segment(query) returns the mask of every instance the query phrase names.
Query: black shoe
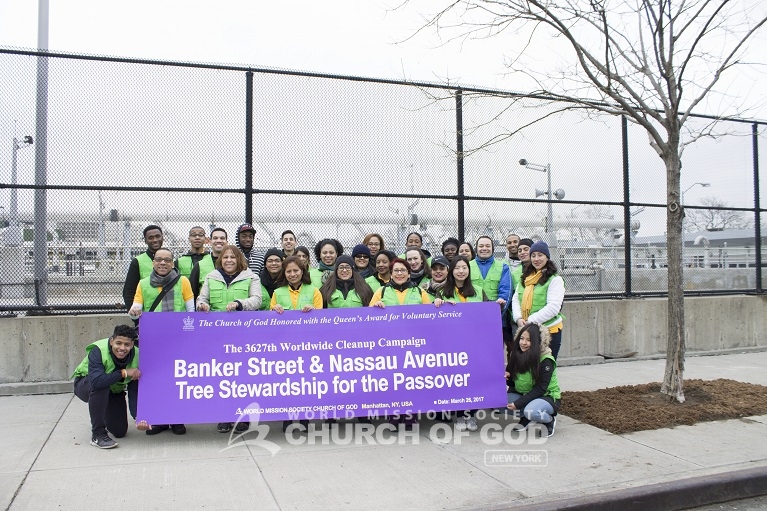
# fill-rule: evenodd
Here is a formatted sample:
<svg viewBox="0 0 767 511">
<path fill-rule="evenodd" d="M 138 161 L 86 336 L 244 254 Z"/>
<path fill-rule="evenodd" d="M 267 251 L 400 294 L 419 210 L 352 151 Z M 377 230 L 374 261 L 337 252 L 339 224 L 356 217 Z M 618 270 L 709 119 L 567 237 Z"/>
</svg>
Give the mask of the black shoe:
<svg viewBox="0 0 767 511">
<path fill-rule="evenodd" d="M 235 426 L 234 430 L 236 434 L 237 433 L 243 433 L 249 429 L 249 422 L 238 422 Z"/>
<path fill-rule="evenodd" d="M 513 426 L 513 430 L 514 429 L 518 431 L 523 431 L 527 429 L 530 423 L 529 419 L 523 416 L 524 417 L 521 417 L 517 425 Z"/>
<path fill-rule="evenodd" d="M 217 431 L 220 433 L 228 433 L 232 430 L 233 424 L 228 422 L 226 423 L 218 423 L 217 426 Z"/>
<path fill-rule="evenodd" d="M 169 425 L 153 425 L 150 430 L 146 430 L 146 434 L 151 436 L 152 435 L 156 435 L 171 428 L 170 427 Z"/>
<path fill-rule="evenodd" d="M 186 434 L 186 428 L 184 424 L 172 424 L 171 427 L 172 433 L 176 435 L 182 435 Z"/>
<path fill-rule="evenodd" d="M 90 444 L 97 447 L 101 449 L 109 449 L 117 447 L 118 443 L 111 438 L 108 434 L 104 433 L 103 434 L 93 435 Z"/>
<path fill-rule="evenodd" d="M 556 417 L 555 415 L 550 422 L 544 424 L 546 428 L 547 434 L 546 436 L 549 437 L 553 436 L 556 424 Z"/>
</svg>

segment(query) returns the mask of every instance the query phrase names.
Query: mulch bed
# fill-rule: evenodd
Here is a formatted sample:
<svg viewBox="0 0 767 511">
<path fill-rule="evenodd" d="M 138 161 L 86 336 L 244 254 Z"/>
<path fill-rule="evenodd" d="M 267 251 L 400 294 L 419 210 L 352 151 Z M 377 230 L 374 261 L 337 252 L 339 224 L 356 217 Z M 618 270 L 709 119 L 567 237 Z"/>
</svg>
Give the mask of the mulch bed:
<svg viewBox="0 0 767 511">
<path fill-rule="evenodd" d="M 708 380 L 693 379 L 684 381 L 685 403 L 668 402 L 666 396 L 660 394 L 660 383 L 615 387 L 593 391 L 563 392 L 562 405 L 559 412 L 582 422 L 616 434 L 673 427 L 680 425 L 692 425 L 699 422 L 730 419 L 767 414 L 767 387 L 728 379 Z"/>
</svg>

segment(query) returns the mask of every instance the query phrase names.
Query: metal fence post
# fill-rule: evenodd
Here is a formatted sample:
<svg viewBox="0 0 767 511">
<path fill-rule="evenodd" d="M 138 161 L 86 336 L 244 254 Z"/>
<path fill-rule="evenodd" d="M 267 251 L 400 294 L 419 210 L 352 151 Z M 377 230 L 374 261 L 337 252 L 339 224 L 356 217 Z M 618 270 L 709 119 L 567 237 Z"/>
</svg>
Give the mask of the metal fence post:
<svg viewBox="0 0 767 511">
<path fill-rule="evenodd" d="M 630 198 L 629 173 L 628 131 L 628 122 L 626 116 L 621 116 L 622 136 L 623 183 L 624 193 L 623 201 L 624 217 L 624 255 L 625 275 L 624 290 L 626 296 L 631 296 L 632 292 L 631 281 L 632 277 L 631 260 L 631 223 Z"/>
<path fill-rule="evenodd" d="M 458 240 L 465 240 L 465 205 L 464 182 L 464 158 L 462 101 L 462 90 L 458 88 L 455 92 L 456 116 L 456 152 L 457 174 L 457 197 L 458 227 Z"/>
<path fill-rule="evenodd" d="M 761 232 L 761 227 L 759 175 L 758 134 L 758 123 L 752 123 L 752 130 L 753 163 L 754 183 L 754 209 L 755 229 L 754 227 L 755 242 L 756 290 L 757 294 L 763 292 L 762 285 L 762 264 L 761 251 L 762 247 Z"/>
<path fill-rule="evenodd" d="M 246 78 L 245 119 L 245 189 L 244 193 L 245 197 L 245 222 L 249 224 L 253 224 L 253 209 L 252 205 L 253 201 L 253 71 L 246 71 Z"/>
</svg>

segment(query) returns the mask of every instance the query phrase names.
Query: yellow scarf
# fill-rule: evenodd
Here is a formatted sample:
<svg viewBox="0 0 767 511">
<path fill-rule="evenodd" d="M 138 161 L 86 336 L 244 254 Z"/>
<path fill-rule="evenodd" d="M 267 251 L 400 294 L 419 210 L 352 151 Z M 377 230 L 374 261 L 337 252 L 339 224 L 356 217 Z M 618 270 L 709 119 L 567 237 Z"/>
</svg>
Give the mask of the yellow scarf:
<svg viewBox="0 0 767 511">
<path fill-rule="evenodd" d="M 533 301 L 533 291 L 534 287 L 538 282 L 542 276 L 542 272 L 540 270 L 527 277 L 524 281 L 525 288 L 523 293 L 521 305 L 522 319 L 527 320 L 531 312 Z"/>
</svg>

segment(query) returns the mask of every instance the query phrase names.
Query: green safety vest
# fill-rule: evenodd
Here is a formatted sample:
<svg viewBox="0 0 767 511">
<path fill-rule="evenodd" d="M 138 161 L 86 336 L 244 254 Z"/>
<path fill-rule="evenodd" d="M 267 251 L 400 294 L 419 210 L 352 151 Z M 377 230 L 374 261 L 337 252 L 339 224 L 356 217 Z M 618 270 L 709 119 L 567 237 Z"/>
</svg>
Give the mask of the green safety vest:
<svg viewBox="0 0 767 511">
<path fill-rule="evenodd" d="M 558 274 L 554 274 L 547 280 L 545 284 L 536 284 L 533 289 L 533 299 L 531 311 L 531 315 L 545 307 L 547 300 L 547 295 L 548 287 L 552 280 Z M 525 286 L 524 286 L 521 277 L 516 290 L 518 296 L 518 300 L 521 306 Z M 564 318 L 560 312 L 555 316 L 544 323 L 543 326 L 551 326 L 551 325 L 559 322 L 559 320 Z"/>
<path fill-rule="evenodd" d="M 88 355 L 94 346 L 98 347 L 101 353 L 102 359 L 106 374 L 111 374 L 116 368 L 115 364 L 110 353 L 111 349 L 109 345 L 109 338 L 96 341 L 90 344 L 86 348 L 86 355 L 82 362 L 78 365 L 73 374 L 72 378 L 88 376 Z M 110 385 L 111 392 L 115 394 L 119 394 L 125 391 L 128 383 L 132 381 L 130 377 L 126 377 L 125 379 L 114 384 Z M 134 346 L 135 352 L 133 359 L 126 367 L 126 369 L 138 368 L 139 348 Z"/>
<path fill-rule="evenodd" d="M 259 310 L 269 310 L 270 304 L 271 295 L 268 292 L 268 291 L 262 283 L 261 287 L 262 297 L 262 302 L 259 308 Z"/>
<path fill-rule="evenodd" d="M 318 289 L 322 287 L 323 283 L 322 278 L 324 271 L 317 268 L 311 268 L 309 271 L 310 274 L 311 284 Z"/>
<path fill-rule="evenodd" d="M 465 297 L 466 301 L 465 303 L 469 303 L 482 302 L 483 298 L 480 291 L 475 288 L 475 295 L 470 297 Z M 443 297 L 444 300 L 453 303 L 463 303 L 457 296 L 449 297 Z"/>
<path fill-rule="evenodd" d="M 366 278 L 365 279 L 366 283 L 370 286 L 372 291 L 374 292 L 381 288 L 381 285 L 379 281 L 376 276 L 377 275 L 372 275 Z"/>
<path fill-rule="evenodd" d="M 177 259 L 177 267 L 180 274 L 188 278 L 190 277 L 194 264 L 192 257 L 189 255 L 183 255 Z"/>
<path fill-rule="evenodd" d="M 216 312 L 224 312 L 228 303 L 237 300 L 244 300 L 249 297 L 250 287 L 252 279 L 249 278 L 232 283 L 227 287 L 225 282 L 220 281 L 216 279 L 208 279 L 209 293 L 209 300 L 210 310 Z"/>
<path fill-rule="evenodd" d="M 514 268 L 511 272 L 512 284 L 512 290 L 516 290 L 521 281 L 524 263 L 521 263 Z M 512 291 L 512 295 L 513 293 L 515 291 Z"/>
<path fill-rule="evenodd" d="M 212 258 L 211 254 L 207 254 L 198 262 L 199 270 L 199 282 L 200 288 L 204 283 L 206 278 L 209 273 L 215 270 L 215 265 Z"/>
<path fill-rule="evenodd" d="M 548 358 L 554 362 L 554 370 L 546 392 L 544 395 L 550 397 L 555 400 L 560 400 L 561 394 L 556 371 L 556 361 L 551 354 L 542 355 L 540 360 L 542 361 Z M 514 387 L 516 392 L 523 395 L 531 391 L 535 385 L 532 377 L 532 373 L 528 371 L 528 372 L 521 374 L 517 374 L 514 379 Z"/>
<path fill-rule="evenodd" d="M 406 292 L 404 303 L 399 302 L 398 294 L 396 290 L 385 285 L 382 289 L 382 301 L 387 306 L 409 305 L 422 304 L 422 296 L 421 294 L 422 290 L 418 287 L 411 287 Z M 387 293 L 384 291 L 388 288 L 390 291 Z"/>
<path fill-rule="evenodd" d="M 294 309 L 289 290 L 289 286 L 285 286 L 275 289 L 274 294 L 276 303 L 282 306 L 286 310 L 301 310 L 306 305 L 314 306 L 314 293 L 317 288 L 310 284 L 302 284 L 299 290 L 299 295 L 296 309 Z"/>
<path fill-rule="evenodd" d="M 342 292 L 337 290 L 331 295 L 330 302 L 326 305 L 330 308 L 343 308 L 362 307 L 364 306 L 360 297 L 355 290 L 351 290 L 347 293 L 347 297 L 344 299 Z"/>
<path fill-rule="evenodd" d="M 471 275 L 471 280 L 475 290 L 482 289 L 485 293 L 490 301 L 495 301 L 498 297 L 498 289 L 502 274 L 503 262 L 494 259 L 491 266 L 488 271 L 487 275 L 484 279 L 479 267 L 475 260 L 471 260 L 469 263 Z"/>
<path fill-rule="evenodd" d="M 160 292 L 158 289 L 150 284 L 150 277 L 147 277 L 138 282 L 141 289 L 143 301 L 143 311 L 147 313 Z M 174 309 L 175 312 L 184 312 L 186 309 L 183 298 L 182 287 L 182 279 L 180 278 L 173 287 Z M 161 312 L 161 304 L 157 304 L 159 305 L 155 308 L 155 312 Z"/>
<path fill-rule="evenodd" d="M 149 276 L 153 270 L 153 261 L 146 252 L 145 252 L 136 257 L 139 267 L 140 280 Z"/>
</svg>

